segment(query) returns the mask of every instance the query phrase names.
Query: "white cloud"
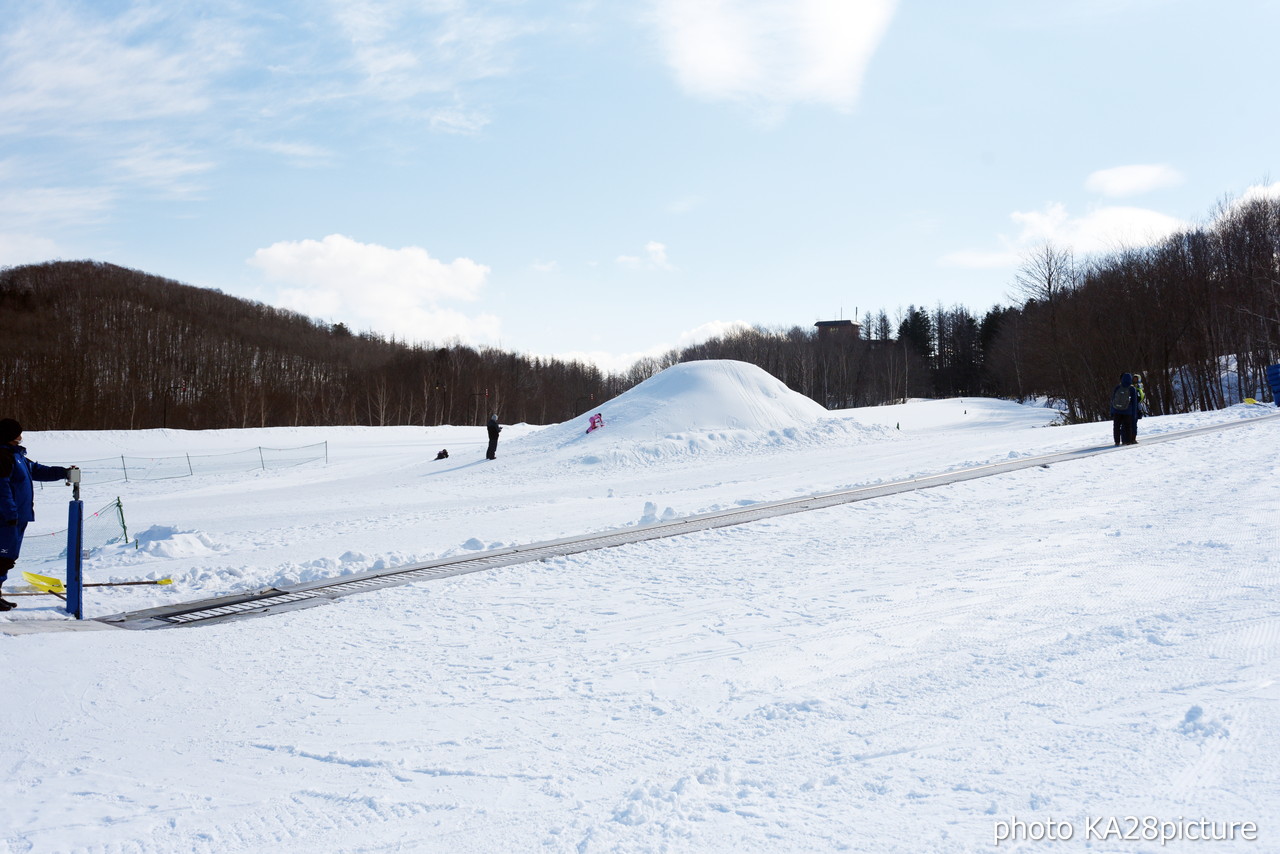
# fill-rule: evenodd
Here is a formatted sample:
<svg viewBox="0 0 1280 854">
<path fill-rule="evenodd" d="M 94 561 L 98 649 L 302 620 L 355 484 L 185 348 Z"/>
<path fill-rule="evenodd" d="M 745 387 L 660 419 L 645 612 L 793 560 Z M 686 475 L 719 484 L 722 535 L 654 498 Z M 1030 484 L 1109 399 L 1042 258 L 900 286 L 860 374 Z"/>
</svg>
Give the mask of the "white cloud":
<svg viewBox="0 0 1280 854">
<path fill-rule="evenodd" d="M 643 358 L 660 358 L 672 350 L 688 347 L 742 329 L 752 328 L 744 321 L 710 321 L 690 330 L 679 333 L 674 344 L 670 342 L 655 344 L 643 350 L 621 353 L 602 351 L 567 351 L 553 354 L 553 358 L 569 361 L 577 361 L 594 364 L 607 373 L 624 373 Z"/>
<path fill-rule="evenodd" d="M 256 251 L 248 261 L 269 280 L 289 286 L 279 290 L 279 303 L 308 315 L 342 322 L 359 330 L 369 329 L 413 341 L 443 341 L 455 338 L 474 343 L 497 341 L 500 330 L 499 318 L 486 314 L 471 317 L 439 305 L 440 301 L 477 299 L 491 269 L 464 257 L 447 263 L 431 257 L 424 248 L 412 247 L 397 249 L 362 243 L 337 233 L 319 240 L 280 242 Z"/>
<path fill-rule="evenodd" d="M 206 145 L 207 127 L 195 127 L 219 100 L 214 84 L 221 74 L 239 62 L 240 39 L 214 9 L 190 16 L 176 3 L 88 4 L 34 1 L 6 6 L 6 25 L 0 28 L 0 135 L 25 148 L 32 168 L 21 180 L 27 186 L 20 190 L 53 218 L 66 223 L 103 220 L 119 198 L 132 189 L 186 197 L 201 189 L 192 178 L 213 168 L 215 159 L 195 152 Z M 77 189 L 42 188 L 40 175 L 56 174 L 60 182 L 80 182 Z M 75 196 L 89 201 L 79 215 L 58 200 Z M 193 146 L 179 141 L 184 137 L 197 141 Z"/>
<path fill-rule="evenodd" d="M 30 141 L 55 137 L 67 144 L 32 152 L 65 182 L 70 172 L 97 172 L 80 180 L 187 196 L 198 188 L 190 181 L 194 174 L 211 170 L 225 159 L 222 150 L 239 147 L 272 152 L 299 166 L 329 165 L 335 156 L 303 136 L 322 119 L 324 127 L 367 127 L 392 119 L 446 133 L 475 133 L 489 122 L 486 114 L 466 97 L 469 84 L 511 72 L 514 40 L 531 29 L 514 19 L 511 6 L 450 0 L 331 0 L 317 4 L 281 4 L 268 10 L 243 3 L 158 3 L 151 0 L 104 4 L 47 0 L 5 4 L 5 24 L 0 29 L 0 135 Z"/>
<path fill-rule="evenodd" d="M 36 3 L 26 9 L 26 15 L 12 17 L 0 40 L 0 133 L 62 133 L 89 125 L 181 116 L 202 112 L 210 106 L 209 79 L 234 58 L 236 41 L 209 25 L 193 21 L 180 33 L 167 27 L 168 19 L 157 7 L 134 6 L 110 19 L 96 14 L 75 14 L 64 4 Z M 156 31 L 164 31 L 166 39 L 156 37 Z"/>
<path fill-rule="evenodd" d="M 734 321 L 710 321 L 692 329 L 680 333 L 677 340 L 677 347 L 687 347 L 736 332 L 751 328 L 750 324 L 740 320 Z"/>
<path fill-rule="evenodd" d="M 642 358 L 657 358 L 669 351 L 670 347 L 660 345 L 641 351 L 623 353 L 595 350 L 588 351 L 582 350 L 564 351 L 551 354 L 549 358 L 565 361 L 573 361 L 596 365 L 602 372 L 617 374 L 624 373 Z"/>
<path fill-rule="evenodd" d="M 683 89 L 693 95 L 704 98 L 762 103 L 777 106 L 808 102 L 848 109 L 856 102 L 867 66 L 886 31 L 897 0 L 654 0 L 655 18 L 665 56 Z"/>
<path fill-rule="evenodd" d="M 56 260 L 63 254 L 54 241 L 44 238 L 29 235 L 0 233 L 0 268 Z"/>
<path fill-rule="evenodd" d="M 544 262 L 540 261 L 536 261 L 530 266 L 537 272 L 550 274 L 559 272 L 560 268 L 558 262 L 554 261 Z"/>
<path fill-rule="evenodd" d="M 1078 217 L 1070 216 L 1062 204 L 1051 204 L 1041 211 L 1012 213 L 1010 219 L 1023 227 L 1016 239 L 1016 246 L 1027 247 L 1046 242 L 1070 248 L 1079 255 L 1131 247 L 1151 245 L 1189 225 L 1181 220 L 1152 210 L 1129 207 L 1104 207 Z"/>
<path fill-rule="evenodd" d="M 463 135 L 476 134 L 491 122 L 488 116 L 484 111 L 452 108 L 429 109 L 425 114 L 427 123 L 431 129 L 438 132 Z"/>
<path fill-rule="evenodd" d="M 1253 185 L 1246 189 L 1238 201 L 1238 203 L 1243 203 L 1258 199 L 1280 199 L 1280 182 L 1276 182 L 1269 184 L 1263 184 Z"/>
<path fill-rule="evenodd" d="M 616 260 L 618 264 L 632 269 L 653 270 L 668 272 L 677 269 L 668 261 L 666 246 L 662 243 L 655 241 L 650 241 L 644 245 L 644 256 L 619 256 Z"/>
<path fill-rule="evenodd" d="M 112 160 L 117 179 L 155 188 L 173 196 L 185 196 L 205 189 L 202 185 L 192 181 L 195 177 L 213 169 L 215 165 L 212 161 L 196 157 L 193 153 L 184 148 L 165 149 L 153 144 L 147 144 L 118 156 Z"/>
<path fill-rule="evenodd" d="M 1139 208 L 1118 206 L 1099 208 L 1081 216 L 1072 216 L 1062 203 L 1053 203 L 1038 211 L 1016 211 L 1009 217 L 1019 229 L 1016 234 L 996 236 L 1001 248 L 993 250 L 962 250 L 950 253 L 938 259 L 939 266 L 976 269 L 1017 268 L 1029 249 L 1047 242 L 1082 255 L 1114 251 L 1131 247 L 1152 245 L 1170 235 L 1189 227 L 1188 223 L 1160 212 Z"/>
<path fill-rule="evenodd" d="M 1086 180 L 1086 188 L 1108 197 L 1127 197 L 1181 184 L 1184 180 L 1182 174 L 1172 167 L 1164 164 L 1152 164 L 1150 165 L 1132 165 L 1116 167 L 1093 172 Z"/>
<path fill-rule="evenodd" d="M 35 187 L 23 188 L 0 192 L 0 227 L 18 227 L 29 228 L 34 225 L 49 227 L 86 224 L 100 221 L 115 201 L 115 192 L 106 188 Z"/>
<path fill-rule="evenodd" d="M 237 134 L 234 139 L 236 145 L 242 148 L 268 152 L 279 156 L 299 168 L 312 168 L 331 165 L 337 158 L 335 152 L 327 148 L 304 142 L 272 141 L 258 141 L 244 134 Z"/>
<path fill-rule="evenodd" d="M 514 40 L 531 29 L 508 16 L 458 0 L 336 0 L 320 4 L 298 4 L 297 10 L 257 10 L 250 4 L 171 4 L 143 2 L 92 5 L 33 0 L 10 13 L 0 34 L 0 133 L 63 134 L 86 127 L 217 114 L 223 126 L 230 120 L 244 124 L 342 103 L 355 109 L 368 109 L 372 103 L 403 103 L 421 99 L 416 116 L 452 127 L 473 128 L 484 121 L 459 105 L 459 87 L 511 72 Z M 254 75 L 257 85 L 234 87 L 233 74 Z"/>
<path fill-rule="evenodd" d="M 425 94 L 453 93 L 463 84 L 508 74 L 512 63 L 510 44 L 528 28 L 504 16 L 476 11 L 473 4 L 451 0 L 428 2 L 397 0 L 334 0 L 329 4 L 338 27 L 350 45 L 352 68 L 363 80 L 363 92 L 371 97 L 390 102 L 407 101 Z M 431 120 L 450 130 L 468 130 L 484 124 L 488 120 L 468 110 L 433 111 Z"/>
<path fill-rule="evenodd" d="M 1250 186 L 1238 197 L 1230 198 L 1220 202 L 1213 215 L 1212 224 L 1217 226 L 1222 224 L 1240 211 L 1251 202 L 1261 200 L 1275 200 L 1280 199 L 1280 181 L 1269 184 L 1259 184 Z"/>
</svg>

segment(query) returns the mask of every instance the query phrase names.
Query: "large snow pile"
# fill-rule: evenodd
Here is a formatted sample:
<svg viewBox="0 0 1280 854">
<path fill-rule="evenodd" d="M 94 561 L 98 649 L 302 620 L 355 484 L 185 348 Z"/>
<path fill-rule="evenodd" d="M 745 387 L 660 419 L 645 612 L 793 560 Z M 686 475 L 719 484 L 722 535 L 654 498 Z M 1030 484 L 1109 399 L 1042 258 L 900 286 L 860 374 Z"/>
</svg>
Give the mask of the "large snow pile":
<svg viewBox="0 0 1280 854">
<path fill-rule="evenodd" d="M 706 360 L 677 364 L 653 376 L 622 395 L 570 421 L 546 429 L 524 440 L 529 449 L 569 452 L 571 461 L 582 464 L 651 462 L 679 455 L 741 451 L 745 446 L 793 446 L 848 439 L 885 438 L 885 430 L 834 417 L 823 407 L 756 366 L 732 360 Z M 601 417 L 604 426 L 589 431 L 592 415 Z"/>
</svg>

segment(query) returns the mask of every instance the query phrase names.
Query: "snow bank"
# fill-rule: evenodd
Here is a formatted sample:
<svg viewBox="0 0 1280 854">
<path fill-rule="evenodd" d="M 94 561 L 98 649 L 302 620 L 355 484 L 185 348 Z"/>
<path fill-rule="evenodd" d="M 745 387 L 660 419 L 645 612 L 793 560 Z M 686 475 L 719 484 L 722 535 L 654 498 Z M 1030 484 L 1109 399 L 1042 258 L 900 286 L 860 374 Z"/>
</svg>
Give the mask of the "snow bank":
<svg viewBox="0 0 1280 854">
<path fill-rule="evenodd" d="M 952 399 L 915 399 L 899 404 L 844 410 L 832 414 L 866 425 L 877 425 L 903 432 L 952 432 L 957 430 L 987 432 L 1009 429 L 1039 428 L 1062 422 L 1059 411 L 1042 405 L 1025 405 L 1013 401 L 987 398 L 956 398 Z"/>
<path fill-rule="evenodd" d="M 180 531 L 171 526 L 153 525 L 135 536 L 134 548 L 138 553 L 166 558 L 201 557 L 216 554 L 220 549 L 206 534 L 196 531 Z"/>
<path fill-rule="evenodd" d="M 568 422 L 550 427 L 525 439 L 521 450 L 562 454 L 576 464 L 645 464 L 692 454 L 741 452 L 749 448 L 787 447 L 887 437 L 885 429 L 834 417 L 823 407 L 754 365 L 730 360 L 705 360 L 674 365 L 616 398 Z M 603 419 L 603 427 L 589 432 L 590 418 L 598 413 Z"/>
</svg>

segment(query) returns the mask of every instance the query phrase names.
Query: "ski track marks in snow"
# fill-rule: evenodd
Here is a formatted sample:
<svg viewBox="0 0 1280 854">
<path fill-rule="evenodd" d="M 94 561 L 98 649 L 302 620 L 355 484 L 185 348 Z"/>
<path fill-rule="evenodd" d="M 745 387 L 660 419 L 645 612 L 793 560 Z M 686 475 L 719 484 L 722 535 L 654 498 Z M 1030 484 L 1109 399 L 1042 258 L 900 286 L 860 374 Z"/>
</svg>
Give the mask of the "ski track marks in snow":
<svg viewBox="0 0 1280 854">
<path fill-rule="evenodd" d="M 1142 814 L 1267 822 L 1280 812 L 1280 679 L 1280 560 L 1275 553 L 1280 487 L 1272 460 L 1276 422 L 850 505 L 349 597 L 328 608 L 178 632 L 108 632 L 0 638 L 8 682 L 0 723 L 12 739 L 0 762 L 0 851 L 110 852 L 521 851 L 988 851 L 996 819 Z M 561 466 L 579 451 L 510 454 L 457 475 L 435 475 L 426 454 L 454 444 L 427 433 L 418 457 L 397 432 L 393 448 L 349 446 L 360 463 L 336 463 L 346 481 L 329 491 L 321 470 L 234 481 L 151 484 L 135 502 L 139 531 L 153 524 L 206 536 L 213 556 L 144 555 L 112 572 L 159 565 L 209 573 L 206 589 L 310 570 L 337 573 L 366 564 L 637 522 L 649 502 L 656 517 L 939 471 L 966 462 L 1101 444 L 1110 425 L 991 431 L 966 426 L 984 408 L 1007 425 L 1045 423 L 1045 413 L 994 401 L 902 406 L 903 433 L 879 442 L 862 430 L 786 453 L 764 443 L 731 453 L 678 454 L 661 464 Z M 1143 420 L 1143 430 L 1206 423 L 1206 417 Z"/>
<path fill-rule="evenodd" d="M 1275 608 L 1265 604 L 1241 615 L 1238 604 L 1248 585 L 1212 583 L 1208 596 L 1169 582 L 1119 595 L 1117 582 L 1105 608 L 1090 608 L 1097 578 L 1119 568 L 1092 552 L 1095 573 L 1069 564 L 1054 582 L 1079 579 L 1045 602 L 1045 587 L 975 577 L 986 597 L 932 614 L 928 597 L 914 599 L 904 615 L 893 614 L 894 584 L 879 594 L 841 597 L 839 588 L 823 587 L 835 600 L 868 603 L 867 611 L 891 612 L 877 621 L 846 615 L 843 628 L 812 630 L 832 615 L 813 614 L 799 623 L 767 619 L 755 643 L 730 642 L 736 649 L 708 649 L 708 637 L 682 628 L 707 611 L 722 613 L 740 636 L 753 615 L 762 623 L 758 605 L 710 609 L 702 602 L 682 612 L 671 622 L 682 627 L 673 649 L 616 667 L 697 685 L 712 675 L 700 671 L 710 659 L 733 657 L 750 676 L 733 683 L 740 690 L 751 680 L 784 684 L 797 699 L 744 711 L 732 695 L 721 698 L 718 713 L 696 723 L 722 729 L 724 720 L 786 721 L 801 737 L 759 763 L 794 769 L 816 731 L 829 730 L 829 743 L 839 744 L 820 768 L 831 776 L 792 781 L 801 790 L 841 783 L 859 829 L 871 831 L 858 850 L 921 850 L 916 844 L 885 843 L 894 833 L 868 802 L 881 801 L 891 822 L 910 804 L 935 799 L 972 803 L 958 812 L 981 816 L 1049 809 L 1056 815 L 1085 814 L 1091 800 L 1131 810 L 1149 810 L 1124 782 L 1160 777 L 1171 764 L 1178 781 L 1167 797 L 1180 812 L 1203 811 L 1204 786 L 1215 789 L 1215 770 L 1226 756 L 1257 774 L 1276 736 L 1255 730 L 1251 749 L 1228 746 L 1226 725 L 1240 715 L 1226 710 L 1221 720 L 1177 697 L 1241 691 L 1252 708 L 1261 700 L 1273 724 L 1275 691 L 1257 671 L 1243 681 L 1210 678 L 1221 667 L 1214 653 L 1188 662 L 1185 646 L 1239 631 L 1236 626 L 1212 627 L 1219 606 L 1250 627 L 1265 626 L 1263 659 L 1276 659 Z M 643 781 L 617 806 L 617 822 L 648 827 L 653 848 L 679 842 L 702 810 L 777 816 L 754 785 L 738 785 L 735 799 L 722 792 L 701 806 L 689 793 L 707 794 L 706 781 L 733 778 L 735 771 L 714 765 L 694 777 Z M 1010 779 L 1023 757 L 1003 756 L 1003 743 L 1037 750 L 1038 782 L 1023 789 Z M 1105 769 L 1101 788 L 1070 800 L 1052 795 L 1061 782 Z M 923 782 L 941 777 L 938 766 L 958 763 L 981 769 L 985 756 L 986 768 L 944 790 Z M 1131 538 L 1136 551 L 1157 554 L 1153 575 L 1160 574 L 1158 554 L 1170 543 L 1151 525 Z M 1225 793 L 1234 813 L 1261 815 L 1277 795 L 1274 780 L 1258 802 Z M 589 828 L 584 839 L 609 846 L 635 835 L 606 825 Z M 1134 752 L 1128 739 L 1108 733 L 1117 727 L 1153 740 L 1160 749 Z M 668 742 L 673 757 L 699 740 L 695 732 L 682 731 Z M 922 773 L 876 774 L 876 761 L 888 758 Z M 1005 543 L 1030 553 L 1035 532 L 1013 531 Z M 644 618 L 604 646 L 610 649 L 645 630 Z M 823 685 L 831 673 L 858 672 L 852 684 Z M 784 837 L 799 850 L 811 850 L 794 829 Z M 919 598 L 929 585 L 911 577 L 908 590 Z M 1121 509 L 1149 511 L 1148 503 L 1120 500 Z M 764 731 L 743 744 L 760 749 L 769 739 Z M 742 595 L 753 604 L 762 601 L 750 584 Z M 815 850 L 838 839 L 808 839 Z M 1229 709 L 1238 703 L 1224 696 L 1214 705 Z M 768 789 L 779 789 L 778 773 L 770 773 Z M 946 587 L 936 595 L 952 600 L 956 589 Z M 715 553 L 733 552 L 732 544 L 721 542 Z M 803 527 L 808 521 L 786 520 L 784 527 Z M 664 552 L 668 542 L 642 546 Z M 830 642 L 826 649 L 814 647 L 816 638 Z M 1267 587 L 1277 589 L 1272 569 Z"/>
</svg>

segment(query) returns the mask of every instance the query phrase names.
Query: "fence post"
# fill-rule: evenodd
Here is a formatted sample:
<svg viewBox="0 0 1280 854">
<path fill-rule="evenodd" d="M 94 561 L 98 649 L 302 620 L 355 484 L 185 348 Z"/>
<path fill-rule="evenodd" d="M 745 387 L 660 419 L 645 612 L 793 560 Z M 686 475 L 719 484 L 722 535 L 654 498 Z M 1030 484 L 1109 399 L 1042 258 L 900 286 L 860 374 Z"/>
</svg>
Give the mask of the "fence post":
<svg viewBox="0 0 1280 854">
<path fill-rule="evenodd" d="M 188 461 L 189 476 L 193 476 L 193 471 L 190 454 L 188 452 L 186 455 L 187 463 Z"/>
<path fill-rule="evenodd" d="M 258 447 L 260 458 L 260 462 L 262 470 L 265 470 L 265 461 L 263 453 L 263 450 L 261 446 Z"/>
<path fill-rule="evenodd" d="M 83 620 L 83 589 L 82 566 L 83 531 L 83 503 L 79 498 L 79 487 L 76 483 L 73 501 L 69 502 L 68 530 L 67 535 L 66 592 L 66 611 L 78 620 Z"/>
<path fill-rule="evenodd" d="M 325 461 L 327 465 L 329 462 L 328 449 L 327 439 L 324 443 Z"/>
<path fill-rule="evenodd" d="M 124 475 L 124 479 L 127 483 L 129 479 L 128 476 L 127 464 L 123 455 L 121 457 L 122 464 L 122 468 Z"/>
<path fill-rule="evenodd" d="M 116 505 L 118 516 L 125 544 L 129 542 L 127 527 L 123 509 L 122 500 L 118 496 L 116 500 Z"/>
</svg>

